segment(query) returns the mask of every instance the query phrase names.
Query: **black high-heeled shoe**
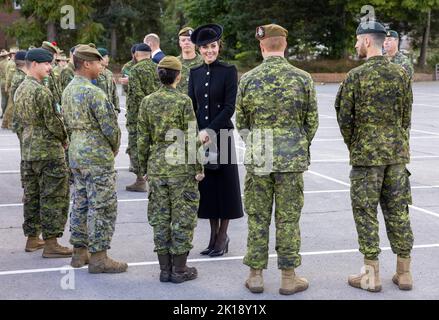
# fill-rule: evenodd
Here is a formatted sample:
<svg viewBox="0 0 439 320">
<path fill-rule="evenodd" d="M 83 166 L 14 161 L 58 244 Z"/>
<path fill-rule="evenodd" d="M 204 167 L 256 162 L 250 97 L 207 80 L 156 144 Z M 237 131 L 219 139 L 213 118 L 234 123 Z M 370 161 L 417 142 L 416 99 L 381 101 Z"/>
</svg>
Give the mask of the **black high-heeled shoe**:
<svg viewBox="0 0 439 320">
<path fill-rule="evenodd" d="M 227 237 L 224 248 L 220 250 L 212 250 L 208 255 L 211 257 L 216 257 L 224 255 L 226 253 L 228 253 L 228 249 L 230 240 L 229 237 Z"/>
<path fill-rule="evenodd" d="M 208 255 L 215 249 L 208 247 L 199 253 L 202 255 Z"/>
</svg>

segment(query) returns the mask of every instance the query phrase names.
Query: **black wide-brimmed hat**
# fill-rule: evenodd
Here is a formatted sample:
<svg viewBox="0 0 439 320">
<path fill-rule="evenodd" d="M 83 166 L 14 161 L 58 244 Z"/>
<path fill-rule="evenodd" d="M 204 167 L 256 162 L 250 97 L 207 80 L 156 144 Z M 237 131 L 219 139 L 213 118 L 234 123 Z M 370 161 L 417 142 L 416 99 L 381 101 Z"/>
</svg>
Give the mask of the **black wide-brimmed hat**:
<svg viewBox="0 0 439 320">
<path fill-rule="evenodd" d="M 198 46 L 202 46 L 216 41 L 220 39 L 223 33 L 223 28 L 221 25 L 217 24 L 207 24 L 198 27 L 192 32 L 191 36 L 191 40 L 194 44 Z"/>
</svg>

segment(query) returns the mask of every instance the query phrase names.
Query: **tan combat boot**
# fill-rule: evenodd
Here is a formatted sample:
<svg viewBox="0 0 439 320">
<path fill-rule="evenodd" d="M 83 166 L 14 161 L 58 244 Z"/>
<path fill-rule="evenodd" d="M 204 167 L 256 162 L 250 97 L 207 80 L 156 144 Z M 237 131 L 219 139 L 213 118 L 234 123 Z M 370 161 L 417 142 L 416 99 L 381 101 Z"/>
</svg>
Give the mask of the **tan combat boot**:
<svg viewBox="0 0 439 320">
<path fill-rule="evenodd" d="M 249 290 L 250 292 L 255 293 L 262 293 L 264 290 L 263 277 L 262 273 L 263 271 L 262 269 L 258 269 L 250 268 L 250 271 L 249 278 L 246 280 L 245 285 Z"/>
<path fill-rule="evenodd" d="M 106 250 L 94 253 L 92 253 L 89 261 L 88 270 L 89 273 L 121 273 L 126 271 L 128 267 L 126 263 L 113 260 L 107 256 Z"/>
<path fill-rule="evenodd" d="M 397 259 L 397 265 L 396 274 L 393 276 L 392 281 L 398 286 L 400 290 L 411 290 L 413 286 L 413 281 L 412 276 L 410 270 L 410 266 L 411 258 L 402 258 L 398 256 Z"/>
<path fill-rule="evenodd" d="M 45 242 L 45 241 L 41 239 L 37 236 L 29 236 L 26 243 L 25 250 L 27 252 L 33 252 L 38 250 L 44 248 Z"/>
<path fill-rule="evenodd" d="M 382 290 L 381 282 L 379 274 L 379 260 L 372 260 L 364 259 L 364 266 L 362 269 L 360 274 L 354 275 L 349 276 L 348 281 L 349 285 L 353 287 L 358 288 L 372 292 L 378 292 Z"/>
<path fill-rule="evenodd" d="M 135 182 L 131 185 L 126 186 L 126 190 L 128 191 L 139 192 L 147 192 L 148 190 L 146 181 L 143 177 L 139 176 L 138 176 Z"/>
<path fill-rule="evenodd" d="M 197 273 L 197 269 L 194 267 L 189 267 L 186 265 L 188 253 L 184 253 L 186 254 L 178 255 L 173 255 L 172 258 L 172 262 L 173 264 L 171 276 L 170 278 L 171 282 L 176 283 L 181 283 L 185 281 L 188 281 L 196 279 L 198 274 Z"/>
<path fill-rule="evenodd" d="M 72 256 L 72 249 L 59 245 L 57 241 L 57 238 L 51 238 L 46 240 L 45 239 L 45 244 L 42 256 L 45 258 L 67 258 Z"/>
<path fill-rule="evenodd" d="M 308 281 L 304 278 L 299 277 L 295 275 L 295 272 L 293 268 L 289 268 L 291 269 L 282 269 L 281 288 L 280 286 L 279 292 L 280 294 L 285 295 L 290 295 L 298 292 L 305 291 L 309 286 L 309 285 Z"/>
<path fill-rule="evenodd" d="M 74 248 L 73 250 L 73 254 L 71 262 L 71 266 L 74 268 L 80 268 L 84 266 L 89 263 L 90 257 L 90 255 L 87 248 L 85 247 L 82 247 L 78 248 Z"/>
</svg>

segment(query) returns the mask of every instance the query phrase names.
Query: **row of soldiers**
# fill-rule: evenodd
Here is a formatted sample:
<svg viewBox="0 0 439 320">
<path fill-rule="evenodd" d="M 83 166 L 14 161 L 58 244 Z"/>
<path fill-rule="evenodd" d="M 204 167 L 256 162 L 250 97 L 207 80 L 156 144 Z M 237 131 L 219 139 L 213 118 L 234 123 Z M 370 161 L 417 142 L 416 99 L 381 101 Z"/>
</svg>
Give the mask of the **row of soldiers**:
<svg viewBox="0 0 439 320">
<path fill-rule="evenodd" d="M 69 148 L 69 165 L 74 177 L 75 188 L 71 218 L 71 242 L 74 246 L 71 266 L 79 267 L 89 264 L 89 272 L 125 272 L 128 264 L 110 259 L 107 255 L 114 229 L 117 209 L 114 162 L 120 146 L 120 130 L 117 123 L 117 111 L 110 95 L 91 82 L 102 74 L 102 54 L 91 45 L 79 45 L 72 51 L 75 76 L 63 91 L 60 105 L 52 92 L 56 84 L 50 80 L 53 53 L 44 47 L 30 50 L 25 56 L 27 74 L 14 97 L 16 108 L 13 119 L 14 127 L 20 139 L 22 158 L 22 180 L 25 191 L 25 235 L 29 237 L 26 249 L 33 251 L 44 247 L 43 257 L 60 257 L 72 256 L 71 250 L 58 244 L 57 240 L 63 232 L 68 210 L 68 174 L 63 150 Z M 411 84 L 408 72 L 382 56 L 382 47 L 388 31 L 378 23 L 371 26 L 358 26 L 356 48 L 360 57 L 369 59 L 365 64 L 349 73 L 339 90 L 335 106 L 340 129 L 351 156 L 352 205 L 359 238 L 360 252 L 364 254 L 365 271 L 348 279 L 350 285 L 375 292 L 381 290 L 378 261 L 379 249 L 377 205 L 381 203 L 393 252 L 398 254 L 397 271 L 393 279 L 400 289 L 411 289 L 410 256 L 413 240 L 407 206 L 411 202 L 409 176 L 405 165 L 409 160 L 409 134 L 411 114 Z M 290 294 L 307 289 L 308 281 L 295 275 L 294 269 L 301 265 L 299 220 L 303 203 L 303 174 L 310 162 L 309 147 L 318 126 L 317 104 L 312 79 L 307 73 L 290 65 L 285 57 L 287 30 L 275 24 L 257 27 L 256 38 L 260 41 L 264 63 L 242 76 L 237 97 L 237 127 L 251 132 L 263 128 L 273 128 L 273 166 L 269 172 L 259 172 L 258 164 L 246 162 L 245 205 L 249 223 L 248 250 L 243 262 L 250 267 L 250 274 L 245 286 L 252 292 L 262 292 L 264 288 L 262 273 L 268 262 L 268 229 L 271 219 L 273 201 L 276 201 L 276 217 L 278 265 L 282 272 L 281 294 Z M 139 154 L 134 149 L 143 138 L 139 130 L 139 107 L 151 100 L 158 86 L 156 67 L 151 59 L 151 47 L 144 43 L 134 46 L 135 63 L 129 71 L 127 106 L 127 128 L 133 143 L 129 142 L 131 167 L 142 176 L 144 169 L 138 164 Z M 184 77 L 184 70 L 179 66 L 175 69 Z M 251 153 L 254 146 L 249 144 L 246 152 Z M 38 238 L 42 228 L 44 242 Z"/>
</svg>

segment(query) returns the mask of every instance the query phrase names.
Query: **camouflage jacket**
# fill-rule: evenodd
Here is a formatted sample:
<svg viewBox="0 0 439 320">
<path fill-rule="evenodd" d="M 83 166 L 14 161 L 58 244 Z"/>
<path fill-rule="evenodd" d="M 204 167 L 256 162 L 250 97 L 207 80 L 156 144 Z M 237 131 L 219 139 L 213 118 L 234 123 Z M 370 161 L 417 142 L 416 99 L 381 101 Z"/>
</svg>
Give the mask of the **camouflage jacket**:
<svg viewBox="0 0 439 320">
<path fill-rule="evenodd" d="M 15 104 L 14 100 L 16 91 L 20 85 L 24 80 L 26 77 L 26 73 L 22 70 L 18 68 L 14 75 L 12 79 L 9 95 L 12 98 L 7 102 L 12 101 L 13 104 Z M 13 132 L 16 132 L 19 138 L 20 140 L 21 138 L 22 128 L 19 127 L 19 125 L 18 121 L 14 121 L 14 119 L 15 111 L 12 117 L 13 117 L 12 124 L 12 128 Z"/>
<path fill-rule="evenodd" d="M 5 90 L 8 94 L 10 88 L 13 76 L 16 70 L 16 65 L 14 61 L 14 60 L 10 59 L 6 64 L 5 69 Z"/>
<path fill-rule="evenodd" d="M 195 58 L 190 60 L 184 60 L 180 54 L 177 58 L 180 60 L 181 64 L 182 62 L 181 80 L 177 86 L 177 90 L 181 92 L 181 93 L 188 94 L 188 87 L 190 70 L 193 66 L 194 67 L 201 65 L 204 62 L 201 56 L 202 55 L 197 54 Z"/>
<path fill-rule="evenodd" d="M 62 70 L 60 76 L 60 83 L 62 91 L 63 91 L 74 77 L 74 65 L 69 62 L 65 68 L 63 69 Z"/>
<path fill-rule="evenodd" d="M 51 92 L 41 83 L 32 77 L 27 76 L 15 92 L 15 110 L 13 118 L 16 123 L 14 127 L 22 128 L 21 141 L 21 149 L 22 147 L 21 159 L 25 161 L 31 161 L 57 159 L 65 157 L 63 146 L 67 141 L 67 134 L 59 111 L 53 103 L 53 98 Z"/>
<path fill-rule="evenodd" d="M 62 97 L 63 113 L 68 133 L 70 138 L 69 153 L 69 164 L 71 168 L 86 168 L 96 166 L 114 167 L 114 153 L 118 151 L 120 144 L 121 132 L 118 125 L 117 118 L 117 114 L 104 92 L 99 88 L 91 83 L 91 81 L 76 74 L 74 78 L 64 91 Z"/>
<path fill-rule="evenodd" d="M 403 68 L 390 62 L 385 56 L 374 56 L 362 65 L 350 71 L 339 89 L 335 103 L 337 118 L 342 135 L 350 153 L 350 163 L 354 166 L 375 166 L 405 163 L 409 163 L 409 132 L 411 123 L 412 93 L 411 82 Z"/>
<path fill-rule="evenodd" d="M 130 72 L 132 68 L 136 63 L 134 60 L 130 60 L 130 61 L 124 64 L 121 70 L 122 76 L 123 77 L 128 77 L 130 76 Z M 122 86 L 125 93 L 129 92 L 128 91 L 128 85 L 124 85 Z"/>
<path fill-rule="evenodd" d="M 61 91 L 60 83 L 59 79 L 56 76 L 53 70 L 51 70 L 51 71 L 47 77 L 43 80 L 43 83 L 51 92 L 55 103 L 61 105 L 62 89 Z"/>
<path fill-rule="evenodd" d="M 179 176 L 194 175 L 199 172 L 203 172 L 203 166 L 197 162 L 196 152 L 199 146 L 197 136 L 198 132 L 196 118 L 191 99 L 187 96 L 170 87 L 162 86 L 159 90 L 143 99 L 139 110 L 138 129 L 138 151 L 139 163 L 143 173 L 150 176 L 173 177 Z M 181 134 L 176 141 L 177 131 Z M 177 130 L 175 136 L 172 130 Z"/>
<path fill-rule="evenodd" d="M 126 119 L 127 117 L 127 129 L 135 131 L 137 128 L 137 120 L 139 107 L 144 97 L 152 93 L 157 90 L 159 86 L 158 77 L 156 70 L 156 64 L 149 59 L 146 59 L 139 62 L 131 69 L 130 74 L 128 89 Z"/>
<path fill-rule="evenodd" d="M 267 57 L 260 65 L 243 75 L 240 81 L 238 89 L 236 123 L 242 137 L 246 144 L 245 161 L 246 169 L 253 173 L 266 174 L 273 172 L 304 172 L 310 163 L 310 154 L 309 149 L 313 138 L 318 128 L 318 114 L 316 96 L 313 80 L 309 74 L 293 66 L 284 57 Z M 248 130 L 248 136 L 244 131 Z M 265 139 L 261 138 L 260 133 Z"/>
<path fill-rule="evenodd" d="M 390 58 L 390 61 L 397 64 L 401 65 L 405 70 L 408 74 L 409 77 L 412 81 L 414 74 L 414 68 L 412 63 L 409 58 L 400 52 L 398 51 L 394 56 Z"/>
<path fill-rule="evenodd" d="M 119 99 L 117 93 L 117 87 L 112 72 L 106 68 L 102 71 L 102 72 L 97 79 L 97 86 L 103 90 L 107 95 L 108 98 L 113 105 L 115 110 L 119 113 L 120 113 Z"/>
<path fill-rule="evenodd" d="M 9 60 L 8 61 L 7 57 L 0 57 L 0 84 L 1 82 L 3 86 L 4 84 L 4 83 L 6 79 L 6 67 Z"/>
</svg>

